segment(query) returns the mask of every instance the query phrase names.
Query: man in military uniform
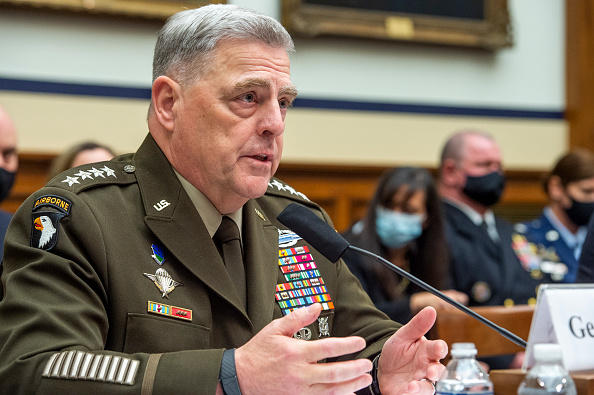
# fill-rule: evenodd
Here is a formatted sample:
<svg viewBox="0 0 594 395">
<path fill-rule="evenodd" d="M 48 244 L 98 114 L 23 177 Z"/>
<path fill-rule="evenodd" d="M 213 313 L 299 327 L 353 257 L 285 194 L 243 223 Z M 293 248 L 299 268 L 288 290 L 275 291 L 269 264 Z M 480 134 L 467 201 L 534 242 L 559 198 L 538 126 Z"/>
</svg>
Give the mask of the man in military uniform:
<svg viewBox="0 0 594 395">
<path fill-rule="evenodd" d="M 513 229 L 511 224 L 504 220 L 495 216 L 490 208 L 499 200 L 504 188 L 504 178 L 499 147 L 491 135 L 478 131 L 464 131 L 454 134 L 444 145 L 441 158 L 439 187 L 444 203 L 446 218 L 446 235 L 450 248 L 451 272 L 454 288 L 467 294 L 471 305 L 501 305 L 526 304 L 534 301 L 537 286 L 544 280 L 541 272 L 522 265 L 514 248 L 521 249 L 512 241 Z"/>
<path fill-rule="evenodd" d="M 342 261 L 333 264 L 275 219 L 288 204 L 299 201 L 329 223 L 326 213 L 300 193 L 273 177 L 281 158 L 285 113 L 297 94 L 290 80 L 288 55 L 294 44 L 284 28 L 274 19 L 235 6 L 212 5 L 174 15 L 160 31 L 155 50 L 152 100 L 148 117 L 149 134 L 136 153 L 66 171 L 28 199 L 17 212 L 8 234 L 0 318 L 0 381 L 6 393 L 130 393 L 269 394 L 342 393 L 433 394 L 433 382 L 445 368 L 438 361 L 448 353 L 444 341 L 428 341 L 423 335 L 435 321 L 435 309 L 423 309 L 409 324 L 401 327 L 376 309 Z"/>
</svg>

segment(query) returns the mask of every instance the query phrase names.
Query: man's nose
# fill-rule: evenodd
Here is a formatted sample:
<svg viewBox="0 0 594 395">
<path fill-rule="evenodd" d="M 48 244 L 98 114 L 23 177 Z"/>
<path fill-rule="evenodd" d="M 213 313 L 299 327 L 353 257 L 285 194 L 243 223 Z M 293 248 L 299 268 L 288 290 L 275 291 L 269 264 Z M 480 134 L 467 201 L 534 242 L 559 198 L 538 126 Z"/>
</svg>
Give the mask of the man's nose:
<svg viewBox="0 0 594 395">
<path fill-rule="evenodd" d="M 262 109 L 262 116 L 259 129 L 261 130 L 261 133 L 265 133 L 277 136 L 283 133 L 285 125 L 284 122 L 284 114 L 278 102 L 273 102 L 268 105 Z"/>
</svg>

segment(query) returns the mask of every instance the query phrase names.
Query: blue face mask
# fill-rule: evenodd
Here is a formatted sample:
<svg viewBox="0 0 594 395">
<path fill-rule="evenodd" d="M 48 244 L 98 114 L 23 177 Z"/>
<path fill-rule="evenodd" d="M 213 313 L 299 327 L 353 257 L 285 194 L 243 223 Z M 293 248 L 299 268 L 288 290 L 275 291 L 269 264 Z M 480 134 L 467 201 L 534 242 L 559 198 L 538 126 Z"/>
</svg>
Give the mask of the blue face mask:
<svg viewBox="0 0 594 395">
<path fill-rule="evenodd" d="M 392 248 L 398 248 L 402 247 L 411 241 L 419 237 L 422 232 L 422 223 L 424 219 L 422 215 L 416 214 L 409 214 L 398 212 L 381 207 L 376 208 L 376 231 L 383 245 Z"/>
</svg>

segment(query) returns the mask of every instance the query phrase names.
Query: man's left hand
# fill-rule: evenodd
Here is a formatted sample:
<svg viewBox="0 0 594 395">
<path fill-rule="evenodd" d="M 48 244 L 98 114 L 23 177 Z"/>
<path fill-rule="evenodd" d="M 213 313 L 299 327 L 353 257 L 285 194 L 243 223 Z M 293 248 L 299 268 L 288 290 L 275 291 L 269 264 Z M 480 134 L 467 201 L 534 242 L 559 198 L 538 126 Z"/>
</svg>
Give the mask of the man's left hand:
<svg viewBox="0 0 594 395">
<path fill-rule="evenodd" d="M 378 378 L 380 385 L 380 389 L 383 395 L 410 394 L 426 394 L 430 395 L 434 393 L 434 387 L 432 383 L 436 382 L 446 367 L 438 362 L 447 355 L 448 349 L 447 344 L 441 340 L 430 341 L 424 336 L 434 324 L 436 319 L 436 311 L 431 307 L 426 307 L 417 314 L 405 325 L 401 328 L 384 344 L 378 367 Z"/>
</svg>

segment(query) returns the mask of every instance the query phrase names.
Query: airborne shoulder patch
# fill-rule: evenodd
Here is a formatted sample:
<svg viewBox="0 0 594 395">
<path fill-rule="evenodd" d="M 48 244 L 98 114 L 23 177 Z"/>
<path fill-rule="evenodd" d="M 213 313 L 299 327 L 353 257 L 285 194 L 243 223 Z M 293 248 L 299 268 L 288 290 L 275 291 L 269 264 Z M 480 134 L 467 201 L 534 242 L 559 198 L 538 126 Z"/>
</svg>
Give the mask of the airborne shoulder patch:
<svg viewBox="0 0 594 395">
<path fill-rule="evenodd" d="M 59 231 L 59 224 L 61 219 L 69 215 L 72 204 L 68 199 L 53 195 L 45 195 L 40 197 L 35 201 L 32 212 L 32 222 L 30 246 L 46 250 L 51 250 L 57 243 Z M 43 207 L 49 207 L 55 209 L 51 211 L 37 211 Z"/>
</svg>

